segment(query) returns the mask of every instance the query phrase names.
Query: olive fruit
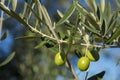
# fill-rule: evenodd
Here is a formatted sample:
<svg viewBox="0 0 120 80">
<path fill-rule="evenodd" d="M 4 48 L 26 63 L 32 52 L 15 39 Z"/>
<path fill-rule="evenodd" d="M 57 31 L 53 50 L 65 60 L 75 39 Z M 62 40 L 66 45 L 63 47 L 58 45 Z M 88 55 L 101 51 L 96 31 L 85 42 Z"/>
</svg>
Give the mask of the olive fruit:
<svg viewBox="0 0 120 80">
<path fill-rule="evenodd" d="M 78 65 L 77 63 L 78 68 L 82 71 L 86 71 L 89 67 L 90 63 L 90 61 L 88 57 L 81 57 L 78 61 Z"/>
<path fill-rule="evenodd" d="M 83 53 L 92 61 L 98 61 L 99 59 L 99 55 L 98 51 L 94 50 L 90 51 L 88 48 L 86 51 L 86 48 L 82 48 L 82 53 Z"/>
<path fill-rule="evenodd" d="M 90 52 L 89 50 L 86 55 L 87 55 L 88 58 L 92 61 L 98 61 L 99 59 L 99 55 L 98 51 L 93 50 Z"/>
<path fill-rule="evenodd" d="M 64 57 L 64 60 L 61 56 L 60 52 L 58 52 L 55 56 L 54 60 L 56 65 L 60 66 L 64 64 L 66 60 Z"/>
</svg>

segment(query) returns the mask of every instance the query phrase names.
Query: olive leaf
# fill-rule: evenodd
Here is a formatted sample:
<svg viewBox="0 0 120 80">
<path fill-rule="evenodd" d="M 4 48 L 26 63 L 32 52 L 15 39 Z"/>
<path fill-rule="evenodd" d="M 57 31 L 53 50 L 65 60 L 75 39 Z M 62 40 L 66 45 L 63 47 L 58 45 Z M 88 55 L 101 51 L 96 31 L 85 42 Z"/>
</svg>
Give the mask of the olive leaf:
<svg viewBox="0 0 120 80">
<path fill-rule="evenodd" d="M 36 9 L 37 13 L 41 20 L 42 20 L 42 12 L 40 8 L 41 6 L 39 4 L 39 0 L 37 0 L 35 1 L 36 7 Z"/>
<path fill-rule="evenodd" d="M 45 43 L 46 45 L 48 41 L 41 41 L 40 44 L 39 43 L 36 47 L 35 45 L 35 49 L 39 49 L 45 45 Z"/>
<path fill-rule="evenodd" d="M 0 62 L 0 67 L 4 66 L 5 65 L 11 61 L 15 55 L 15 52 L 11 53 L 5 60 L 5 62 L 4 60 L 1 64 Z"/>
<path fill-rule="evenodd" d="M 115 0 L 118 7 L 120 8 L 120 0 Z"/>
<path fill-rule="evenodd" d="M 101 26 L 101 31 L 103 36 L 105 34 L 106 30 L 105 20 L 103 20 L 103 22 Z"/>
<path fill-rule="evenodd" d="M 95 12 L 97 11 L 97 5 L 96 0 L 85 0 L 85 1 L 90 9 Z"/>
<path fill-rule="evenodd" d="M 6 30 L 2 36 L 1 38 L 0 36 L 0 41 L 4 40 L 4 38 L 5 40 L 8 35 L 8 30 Z"/>
<path fill-rule="evenodd" d="M 17 7 L 17 0 L 12 0 L 12 10 L 15 11 Z"/>
<path fill-rule="evenodd" d="M 105 0 L 101 0 L 100 5 L 102 13 L 104 13 L 105 7 Z"/>
<path fill-rule="evenodd" d="M 64 15 L 56 24 L 56 26 L 60 26 L 59 25 L 64 23 L 73 13 L 75 10 L 75 5 L 74 2 Z"/>
<path fill-rule="evenodd" d="M 40 38 L 40 36 L 24 36 L 20 37 L 16 37 L 15 39 L 29 39 Z"/>
<path fill-rule="evenodd" d="M 103 77 L 105 73 L 105 71 L 103 71 L 99 73 L 92 76 L 93 77 L 88 78 L 88 80 L 98 80 L 102 78 L 103 78 Z"/>
<path fill-rule="evenodd" d="M 120 35 L 120 26 L 119 29 L 118 27 L 114 33 L 106 43 L 110 43 Z"/>
<path fill-rule="evenodd" d="M 105 34 L 109 33 L 111 30 L 112 32 L 115 27 L 118 19 L 118 12 L 117 12 L 113 13 L 113 14 L 109 20 L 107 26 L 107 30 Z"/>
</svg>

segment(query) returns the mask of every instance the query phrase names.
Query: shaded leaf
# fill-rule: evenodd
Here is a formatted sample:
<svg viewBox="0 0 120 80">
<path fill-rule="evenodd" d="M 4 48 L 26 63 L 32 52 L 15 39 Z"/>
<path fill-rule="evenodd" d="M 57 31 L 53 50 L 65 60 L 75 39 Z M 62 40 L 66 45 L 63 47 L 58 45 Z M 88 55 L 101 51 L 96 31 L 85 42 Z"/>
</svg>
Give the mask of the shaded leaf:
<svg viewBox="0 0 120 80">
<path fill-rule="evenodd" d="M 94 27 L 95 28 L 98 30 L 100 30 L 100 28 L 96 21 L 94 19 L 89 13 L 88 15 L 87 13 L 86 18 Z"/>
<path fill-rule="evenodd" d="M 75 10 L 75 5 L 74 2 L 64 15 L 63 18 L 62 18 L 57 22 L 56 26 L 60 26 L 59 25 L 64 23 L 73 13 Z"/>
<path fill-rule="evenodd" d="M 100 21 L 100 10 L 98 6 L 97 8 L 97 16 Z"/>
<path fill-rule="evenodd" d="M 5 40 L 8 35 L 8 31 L 7 29 L 1 37 L 0 36 L 0 41 L 4 40 L 4 38 Z"/>
<path fill-rule="evenodd" d="M 106 30 L 105 20 L 103 20 L 103 22 L 101 26 L 102 30 L 101 28 L 102 32 L 101 30 L 102 34 L 103 35 L 104 35 Z"/>
<path fill-rule="evenodd" d="M 83 26 L 91 32 L 92 32 L 99 35 L 99 32 L 96 30 L 90 27 L 90 26 L 83 23 L 82 24 Z M 92 25 L 91 24 L 91 26 L 92 26 Z"/>
<path fill-rule="evenodd" d="M 105 71 L 103 71 L 87 79 L 90 80 L 98 80 L 98 78 L 103 78 L 103 77 L 105 73 Z"/>
<path fill-rule="evenodd" d="M 5 60 L 5 62 L 4 60 L 1 64 L 0 62 L 0 67 L 5 65 L 11 61 L 15 55 L 15 52 L 11 53 Z"/>
<path fill-rule="evenodd" d="M 45 45 L 48 41 L 41 41 L 40 44 L 39 43 L 36 47 L 35 45 L 35 49 L 39 49 Z"/>
<path fill-rule="evenodd" d="M 40 36 L 24 36 L 20 37 L 16 37 L 15 39 L 29 39 L 40 38 Z"/>
<path fill-rule="evenodd" d="M 12 10 L 15 11 L 17 7 L 17 0 L 12 0 Z"/>
<path fill-rule="evenodd" d="M 112 30 L 113 31 L 115 27 L 118 17 L 118 12 L 115 12 L 110 19 L 107 25 L 108 26 L 107 29 L 106 34 Z"/>
</svg>

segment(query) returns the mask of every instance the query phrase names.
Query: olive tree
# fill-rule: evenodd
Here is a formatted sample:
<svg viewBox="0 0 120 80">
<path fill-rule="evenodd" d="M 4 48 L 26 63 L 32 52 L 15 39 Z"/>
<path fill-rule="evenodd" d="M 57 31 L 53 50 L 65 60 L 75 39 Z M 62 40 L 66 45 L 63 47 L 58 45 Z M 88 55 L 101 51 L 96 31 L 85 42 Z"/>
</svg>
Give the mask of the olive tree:
<svg viewBox="0 0 120 80">
<path fill-rule="evenodd" d="M 7 15 L 9 17 L 15 18 L 15 19 L 30 31 L 30 33 L 35 34 L 35 35 L 28 34 L 28 35 L 22 37 L 18 37 L 15 39 L 26 39 L 37 38 L 37 40 L 39 40 L 35 46 L 33 46 L 33 49 L 40 50 L 42 51 L 42 53 L 49 51 L 53 54 L 50 55 L 54 55 L 54 61 L 56 65 L 60 66 L 64 65 L 69 69 L 76 80 L 78 80 L 78 78 L 76 74 L 72 65 L 69 60 L 69 57 L 75 55 L 79 58 L 78 62 L 76 66 L 77 67 L 82 71 L 87 71 L 90 65 L 90 62 L 95 62 L 100 59 L 99 53 L 100 49 L 107 48 L 116 48 L 120 46 L 119 41 L 120 43 L 120 10 L 118 9 L 112 11 L 110 2 L 109 1 L 101 0 L 99 4 L 96 0 L 85 0 L 88 6 L 87 10 L 83 5 L 82 6 L 78 0 L 74 0 L 68 10 L 64 13 L 63 13 L 59 10 L 57 10 L 58 16 L 60 19 L 57 21 L 53 21 L 49 15 L 48 11 L 47 10 L 44 5 L 42 5 L 40 0 L 30 0 L 30 2 L 24 1 L 24 7 L 21 13 L 16 13 L 17 4 L 17 0 L 9 0 L 9 4 L 13 5 L 12 6 L 11 8 L 6 6 L 4 3 L 4 0 L 0 1 L 0 9 L 4 11 Z M 15 53 L 14 51 L 2 64 L 1 62 L 0 66 L 1 66 L 5 64 L 11 60 L 14 57 Z M 8 33 L 7 29 L 1 38 L 1 41 L 5 39 Z M 44 45 L 46 48 L 43 49 Z M 118 4 L 119 6 L 119 2 L 118 0 Z"/>
</svg>

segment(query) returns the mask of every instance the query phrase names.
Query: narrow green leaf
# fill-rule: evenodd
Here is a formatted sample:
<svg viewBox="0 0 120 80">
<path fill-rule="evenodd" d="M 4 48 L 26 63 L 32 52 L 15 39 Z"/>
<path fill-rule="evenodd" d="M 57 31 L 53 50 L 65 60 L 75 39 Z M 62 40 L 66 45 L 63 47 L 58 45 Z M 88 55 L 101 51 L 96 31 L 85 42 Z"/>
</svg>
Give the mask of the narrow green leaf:
<svg viewBox="0 0 120 80">
<path fill-rule="evenodd" d="M 96 0 L 85 0 L 85 1 L 90 9 L 95 12 L 97 11 L 97 9 Z"/>
<path fill-rule="evenodd" d="M 99 21 L 101 18 L 101 13 L 99 7 L 97 7 L 97 15 Z"/>
<path fill-rule="evenodd" d="M 15 55 L 15 52 L 11 53 L 6 59 L 6 60 L 1 63 L 0 62 L 0 67 L 5 65 L 11 61 Z"/>
<path fill-rule="evenodd" d="M 34 1 L 36 2 L 35 5 L 36 3 L 36 7 L 37 13 L 41 20 L 42 20 L 42 12 L 40 8 L 42 7 L 39 5 L 39 0 Z"/>
<path fill-rule="evenodd" d="M 1 0 L 2 3 L 6 2 L 4 1 L 6 0 Z"/>
<path fill-rule="evenodd" d="M 42 5 L 41 9 L 45 19 L 45 21 L 48 26 L 52 26 L 52 23 L 49 15 L 45 7 L 43 6 Z"/>
<path fill-rule="evenodd" d="M 87 9 L 83 7 L 80 3 L 78 3 L 80 4 L 76 3 L 76 7 L 79 13 L 80 14 L 84 16 L 87 14 L 88 14 L 88 13 Z"/>
<path fill-rule="evenodd" d="M 110 43 L 115 39 L 118 37 L 119 37 L 120 33 L 120 28 L 117 28 L 113 35 L 111 37 L 106 43 Z"/>
<path fill-rule="evenodd" d="M 106 1 L 105 9 L 104 13 L 107 19 L 106 20 L 111 16 L 111 5 L 109 1 Z"/>
<path fill-rule="evenodd" d="M 8 30 L 6 30 L 2 36 L 1 38 L 0 36 L 0 41 L 4 40 L 4 38 L 5 40 L 8 35 Z"/>
<path fill-rule="evenodd" d="M 40 38 L 40 36 L 24 36 L 22 37 L 18 37 L 14 39 L 29 39 Z"/>
<path fill-rule="evenodd" d="M 12 10 L 15 11 L 17 7 L 17 0 L 12 0 Z"/>
<path fill-rule="evenodd" d="M 73 13 L 75 10 L 75 5 L 74 2 L 64 15 L 63 18 L 62 18 L 57 22 L 56 26 L 60 26 L 59 25 L 64 23 Z"/>
<path fill-rule="evenodd" d="M 64 15 L 61 11 L 57 10 L 58 15 L 62 18 Z"/>
<path fill-rule="evenodd" d="M 105 20 L 103 20 L 103 22 L 101 26 L 101 27 L 102 32 L 101 30 L 102 34 L 103 36 L 106 32 L 105 33 L 106 29 Z"/>
<path fill-rule="evenodd" d="M 88 15 L 87 13 L 86 18 L 97 30 L 100 30 L 100 28 L 96 21 L 94 19 L 89 13 Z"/>
<path fill-rule="evenodd" d="M 57 10 L 58 15 L 59 15 L 62 19 L 64 15 L 61 11 Z M 67 23 L 69 23 L 69 20 L 66 20 Z"/>
<path fill-rule="evenodd" d="M 45 45 L 48 41 L 41 41 L 43 42 L 39 42 L 41 43 L 36 46 L 35 45 L 35 49 L 39 49 Z"/>
<path fill-rule="evenodd" d="M 100 5 L 102 13 L 104 13 L 105 7 L 105 0 L 101 0 Z"/>
<path fill-rule="evenodd" d="M 22 18 L 25 17 L 27 8 L 27 4 L 28 3 L 24 2 L 24 6 L 23 11 L 21 15 L 22 15 Z"/>
<path fill-rule="evenodd" d="M 27 10 L 26 8 L 27 12 L 25 16 L 26 19 L 27 17 L 27 22 L 28 22 L 32 13 L 30 9 L 30 8 L 28 8 L 27 6 Z M 35 1 L 33 0 L 31 0 L 30 4 L 26 3 L 30 6 L 28 7 L 31 7 L 32 10 L 33 9 L 35 5 Z"/>
<path fill-rule="evenodd" d="M 118 7 L 120 8 L 120 0 L 115 0 Z"/>
<path fill-rule="evenodd" d="M 108 26 L 107 29 L 106 35 L 109 31 L 114 30 L 113 28 L 115 27 L 118 17 L 118 12 L 115 12 L 111 17 L 107 25 Z"/>
<path fill-rule="evenodd" d="M 99 32 L 96 30 L 83 23 L 82 24 L 83 26 L 91 32 L 92 32 L 99 35 Z"/>
</svg>

